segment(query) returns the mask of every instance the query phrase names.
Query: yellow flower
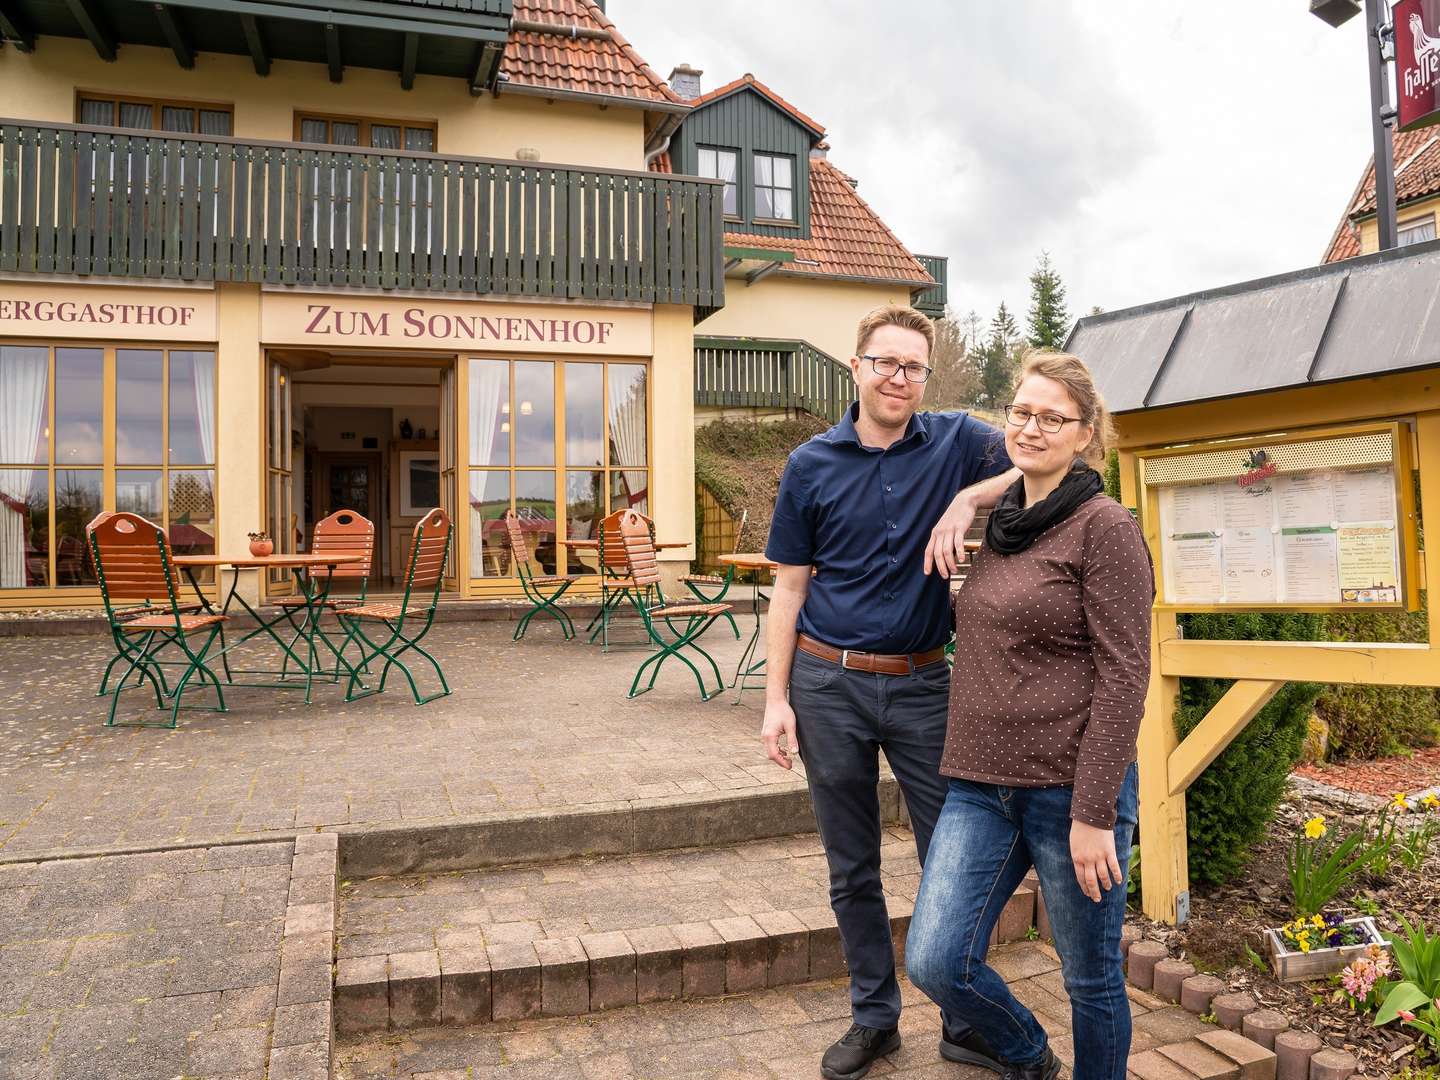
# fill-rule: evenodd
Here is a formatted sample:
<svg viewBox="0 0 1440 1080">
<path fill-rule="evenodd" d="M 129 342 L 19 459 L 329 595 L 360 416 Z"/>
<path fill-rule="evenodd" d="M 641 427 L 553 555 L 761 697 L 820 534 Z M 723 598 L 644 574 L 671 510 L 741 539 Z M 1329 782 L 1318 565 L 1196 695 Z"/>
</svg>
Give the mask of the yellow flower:
<svg viewBox="0 0 1440 1080">
<path fill-rule="evenodd" d="M 1311 920 L 1312 925 L 1318 928 L 1323 928 L 1325 925 L 1325 921 L 1321 915 L 1315 914 Z"/>
<path fill-rule="evenodd" d="M 1403 810 L 1408 809 L 1408 804 L 1406 792 L 1397 792 L 1392 797 L 1393 801 L 1392 804 L 1393 808 Z"/>
<path fill-rule="evenodd" d="M 1302 935 L 1297 942 L 1302 953 L 1308 953 L 1312 948 L 1307 936 Z"/>
<path fill-rule="evenodd" d="M 1323 816 L 1315 816 L 1304 823 L 1304 832 L 1307 838 L 1312 839 L 1318 839 L 1326 835 L 1327 829 Z"/>
<path fill-rule="evenodd" d="M 1429 810 L 1433 810 L 1440 809 L 1440 798 L 1437 798 L 1436 794 L 1432 792 L 1427 794 L 1420 800 L 1421 804 Z"/>
</svg>

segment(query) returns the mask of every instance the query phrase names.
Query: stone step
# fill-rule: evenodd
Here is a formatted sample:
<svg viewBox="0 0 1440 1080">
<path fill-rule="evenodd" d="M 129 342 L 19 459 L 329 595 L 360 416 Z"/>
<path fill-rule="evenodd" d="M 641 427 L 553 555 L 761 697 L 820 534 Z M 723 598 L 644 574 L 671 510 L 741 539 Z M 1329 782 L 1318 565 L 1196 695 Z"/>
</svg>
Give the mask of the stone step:
<svg viewBox="0 0 1440 1080">
<path fill-rule="evenodd" d="M 836 921 L 828 905 L 828 870 L 818 836 L 807 834 L 731 845 L 634 856 L 584 859 L 419 877 L 375 878 L 343 882 L 337 920 L 336 1023 L 347 1032 L 572 1015 L 649 1002 L 730 994 L 836 977 L 846 972 Z M 889 827 L 882 842 L 882 873 L 896 949 L 900 958 L 921 876 L 911 833 L 903 827 Z M 994 940 L 1017 941 L 1034 936 L 1035 890 L 1023 884 L 1006 906 Z"/>
</svg>

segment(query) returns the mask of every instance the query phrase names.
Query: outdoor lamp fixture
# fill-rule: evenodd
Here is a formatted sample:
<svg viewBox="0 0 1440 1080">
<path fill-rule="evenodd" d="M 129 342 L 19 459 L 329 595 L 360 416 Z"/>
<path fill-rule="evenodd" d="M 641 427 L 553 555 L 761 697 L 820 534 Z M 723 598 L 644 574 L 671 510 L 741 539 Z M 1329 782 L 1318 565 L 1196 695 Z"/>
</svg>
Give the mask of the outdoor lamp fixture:
<svg viewBox="0 0 1440 1080">
<path fill-rule="evenodd" d="M 1382 13 L 1380 0 L 1363 0 L 1370 86 L 1371 116 L 1376 185 L 1378 244 L 1381 251 L 1396 247 L 1396 216 L 1392 136 L 1387 121 L 1395 115 L 1393 107 L 1389 105 L 1384 87 L 1386 50 L 1391 34 L 1388 17 L 1389 2 Z M 1333 27 L 1339 27 L 1362 11 L 1362 0 L 1309 0 L 1309 11 Z M 1389 55 L 1393 58 L 1393 44 Z"/>
</svg>

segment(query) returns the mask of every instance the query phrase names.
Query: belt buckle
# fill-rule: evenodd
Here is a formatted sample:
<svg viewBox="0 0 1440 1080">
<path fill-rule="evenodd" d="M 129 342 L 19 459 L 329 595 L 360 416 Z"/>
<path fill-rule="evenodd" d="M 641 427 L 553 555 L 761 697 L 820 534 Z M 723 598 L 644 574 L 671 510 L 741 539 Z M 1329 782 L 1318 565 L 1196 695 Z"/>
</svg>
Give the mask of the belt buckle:
<svg viewBox="0 0 1440 1080">
<path fill-rule="evenodd" d="M 848 661 L 851 650 L 847 649 L 841 649 L 840 666 L 844 669 L 848 669 Z"/>
</svg>

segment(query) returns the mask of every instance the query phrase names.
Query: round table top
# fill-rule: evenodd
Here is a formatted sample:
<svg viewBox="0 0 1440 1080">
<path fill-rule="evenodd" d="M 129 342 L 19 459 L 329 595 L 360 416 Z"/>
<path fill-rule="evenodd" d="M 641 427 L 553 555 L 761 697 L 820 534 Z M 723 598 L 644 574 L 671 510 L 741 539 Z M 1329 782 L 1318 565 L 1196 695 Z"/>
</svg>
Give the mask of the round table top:
<svg viewBox="0 0 1440 1080">
<path fill-rule="evenodd" d="M 779 564 L 775 561 L 770 559 L 762 553 L 736 553 L 734 554 L 724 554 L 717 557 L 719 562 L 735 566 L 740 569 L 756 570 L 761 569 L 775 569 Z"/>
<path fill-rule="evenodd" d="M 176 566 L 197 568 L 229 566 L 239 568 L 280 568 L 331 567 L 351 564 L 365 560 L 365 555 L 314 554 L 298 553 L 279 553 L 266 556 L 249 555 L 232 557 L 213 555 L 191 555 L 173 556 L 172 561 Z"/>
</svg>

